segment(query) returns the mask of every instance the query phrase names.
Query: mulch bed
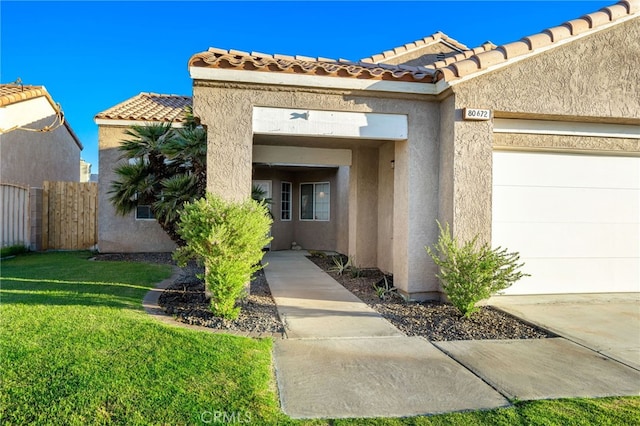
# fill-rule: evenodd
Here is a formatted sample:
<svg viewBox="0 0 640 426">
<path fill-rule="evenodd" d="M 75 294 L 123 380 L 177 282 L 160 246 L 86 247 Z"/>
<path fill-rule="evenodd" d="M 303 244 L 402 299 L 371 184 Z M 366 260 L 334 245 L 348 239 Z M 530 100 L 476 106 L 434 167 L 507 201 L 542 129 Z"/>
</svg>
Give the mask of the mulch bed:
<svg viewBox="0 0 640 426">
<path fill-rule="evenodd" d="M 421 336 L 434 341 L 497 339 L 530 339 L 554 337 L 543 330 L 525 323 L 510 315 L 491 307 L 483 307 L 469 319 L 465 318 L 450 304 L 438 302 L 405 302 L 400 296 L 393 294 L 383 300 L 376 293 L 374 284 L 382 285 L 384 275 L 377 269 L 364 269 L 357 278 L 347 271 L 341 275 L 329 271 L 334 265 L 330 257 L 310 256 L 311 260 L 364 302 L 374 309 L 408 336 Z M 241 313 L 237 320 L 229 321 L 213 316 L 209 309 L 209 302 L 204 293 L 204 283 L 196 276 L 204 271 L 201 267 L 191 264 L 182 269 L 180 277 L 160 296 L 159 304 L 169 314 L 174 316 L 178 321 L 224 330 L 257 333 L 283 333 L 284 329 L 267 282 L 262 271 L 255 274 L 251 282 L 250 295 L 241 302 Z M 170 253 L 137 253 L 133 254 L 108 254 L 96 256 L 96 260 L 119 260 L 174 264 Z"/>
</svg>

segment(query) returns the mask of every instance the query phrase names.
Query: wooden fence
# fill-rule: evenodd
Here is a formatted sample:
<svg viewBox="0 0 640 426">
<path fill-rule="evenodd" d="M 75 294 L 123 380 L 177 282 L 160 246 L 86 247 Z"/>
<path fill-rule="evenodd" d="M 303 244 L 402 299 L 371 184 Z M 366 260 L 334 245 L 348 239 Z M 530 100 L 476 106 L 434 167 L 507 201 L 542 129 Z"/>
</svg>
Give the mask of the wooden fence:
<svg viewBox="0 0 640 426">
<path fill-rule="evenodd" d="M 45 181 L 43 186 L 42 215 L 42 249 L 78 250 L 91 248 L 97 244 L 97 183 L 61 182 L 51 182 Z"/>
<path fill-rule="evenodd" d="M 23 245 L 28 247 L 30 242 L 30 205 L 29 188 L 10 184 L 2 184 L 0 187 L 0 206 L 2 218 L 1 220 L 2 224 L 0 239 L 3 247 L 17 245 Z"/>
</svg>

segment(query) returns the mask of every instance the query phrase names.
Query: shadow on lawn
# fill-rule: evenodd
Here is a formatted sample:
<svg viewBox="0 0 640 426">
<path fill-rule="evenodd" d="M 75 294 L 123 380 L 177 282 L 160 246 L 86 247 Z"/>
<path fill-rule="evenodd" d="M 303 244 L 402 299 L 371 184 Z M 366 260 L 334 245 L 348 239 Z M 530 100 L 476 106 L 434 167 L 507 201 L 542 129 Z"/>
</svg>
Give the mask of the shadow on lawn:
<svg viewBox="0 0 640 426">
<path fill-rule="evenodd" d="M 2 287 L 0 291 L 0 300 L 5 304 L 57 305 L 62 306 L 80 305 L 87 306 L 102 306 L 133 309 L 142 309 L 140 301 L 149 288 L 133 284 L 106 282 L 78 281 L 71 281 L 9 277 L 3 276 L 2 281 Z"/>
</svg>

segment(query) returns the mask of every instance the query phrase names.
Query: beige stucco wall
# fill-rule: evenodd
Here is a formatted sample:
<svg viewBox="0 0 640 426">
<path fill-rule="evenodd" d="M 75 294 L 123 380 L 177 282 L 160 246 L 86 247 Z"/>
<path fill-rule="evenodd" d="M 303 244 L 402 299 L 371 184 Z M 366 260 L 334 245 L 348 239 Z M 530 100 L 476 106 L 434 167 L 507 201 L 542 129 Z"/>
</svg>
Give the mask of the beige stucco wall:
<svg viewBox="0 0 640 426">
<path fill-rule="evenodd" d="M 378 266 L 378 237 L 377 232 L 371 232 L 378 229 L 378 149 L 374 147 L 358 147 L 353 150 L 353 160 L 351 168 L 349 187 L 350 199 L 349 222 L 349 251 L 355 258 L 356 266 Z"/>
<path fill-rule="evenodd" d="M 134 211 L 124 216 L 117 213 L 110 202 L 108 193 L 111 182 L 117 178 L 113 169 L 121 161 L 118 147 L 125 136 L 124 131 L 126 127 L 120 127 L 100 125 L 98 130 L 99 144 L 99 163 L 98 198 L 98 248 L 101 253 L 122 252 L 169 252 L 175 250 L 175 245 L 155 220 L 136 220 Z"/>
<path fill-rule="evenodd" d="M 0 136 L 0 182 L 13 183 L 33 187 L 42 187 L 44 181 L 67 181 L 78 182 L 80 178 L 80 147 L 64 125 L 50 132 L 34 132 L 19 130 L 14 130 Z M 50 124 L 56 119 L 53 115 L 29 124 L 29 128 L 42 128 Z"/>
<path fill-rule="evenodd" d="M 455 152 L 454 148 L 455 142 L 455 96 L 449 96 L 440 103 L 439 155 L 439 198 L 438 202 L 439 206 L 439 221 L 443 227 L 449 224 L 452 228 L 454 225 L 453 203 L 454 199 L 454 166 Z"/>
<path fill-rule="evenodd" d="M 394 158 L 395 146 L 394 142 L 387 142 L 380 146 L 378 152 L 378 174 L 377 183 L 378 187 L 377 200 L 377 264 L 380 269 L 386 273 L 393 273 L 393 231 L 394 199 L 393 186 L 395 165 Z"/>
<path fill-rule="evenodd" d="M 464 107 L 491 108 L 496 116 L 593 122 L 627 123 L 640 117 L 640 69 L 637 65 L 637 59 L 640 55 L 640 19 L 634 19 L 517 62 L 505 67 L 454 85 L 455 106 L 449 100 L 442 103 L 442 122 L 446 114 L 455 115 L 453 138 L 448 131 L 441 130 L 441 145 L 446 147 L 441 153 L 441 167 L 445 174 L 449 164 L 453 164 L 453 176 L 440 180 L 441 194 L 440 204 L 443 219 L 451 214 L 456 235 L 464 240 L 478 233 L 484 241 L 490 241 L 491 231 L 492 152 L 494 144 L 539 147 L 543 145 L 577 149 L 608 150 L 614 147 L 637 150 L 635 142 L 609 138 L 601 138 L 528 135 L 513 136 L 502 134 L 493 136 L 492 121 L 478 122 L 462 121 L 461 112 Z"/>
<path fill-rule="evenodd" d="M 459 104 L 479 107 L 486 106 L 500 112 L 530 112 L 540 114 L 609 118 L 615 121 L 625 117 L 640 118 L 640 70 L 637 59 L 640 55 L 640 17 L 587 36 L 551 50 L 513 64 L 507 67 L 470 80 L 456 88 Z"/>
<path fill-rule="evenodd" d="M 195 80 L 193 89 L 194 112 L 208 128 L 208 190 L 231 199 L 245 198 L 250 194 L 253 134 L 252 136 L 252 116 L 253 106 L 316 110 L 369 112 L 407 115 L 409 140 L 393 142 L 395 163 L 393 186 L 394 199 L 393 222 L 393 261 L 394 283 L 404 292 L 413 293 L 418 297 L 439 297 L 434 265 L 425 253 L 424 246 L 433 242 L 437 237 L 436 219 L 438 214 L 438 155 L 439 109 L 437 104 L 426 102 L 424 96 L 376 94 L 346 91 L 214 82 Z M 352 225 L 348 231 L 349 249 L 354 248 L 352 241 L 357 241 L 354 253 L 348 252 L 366 267 L 365 262 L 373 257 L 370 250 L 378 248 L 377 233 L 362 229 Z M 355 206 L 356 198 L 350 192 L 349 201 L 349 224 L 353 214 L 368 216 Z M 377 151 L 366 161 L 377 171 L 379 167 Z M 354 177 L 353 167 L 349 174 L 349 182 L 361 182 L 365 171 L 358 177 Z M 350 140 L 351 147 L 366 146 L 366 141 Z M 378 210 L 378 206 L 365 198 L 366 209 Z M 345 241 L 341 232 L 335 243 L 335 247 L 342 247 Z M 379 229 L 376 215 L 372 221 L 374 230 Z M 371 190 L 376 198 L 379 190 L 376 184 Z M 378 180 L 375 171 L 369 178 Z M 340 180 L 344 181 L 344 174 L 339 172 Z M 379 253 L 374 253 L 378 263 Z"/>
<path fill-rule="evenodd" d="M 410 137 L 408 142 L 395 142 L 394 195 L 395 203 L 394 212 L 394 285 L 398 277 L 409 283 L 407 289 L 401 288 L 413 297 L 419 299 L 440 299 L 439 285 L 435 276 L 437 268 L 425 251 L 425 246 L 437 241 L 438 234 L 436 220 L 438 216 L 439 154 L 438 144 L 439 128 L 439 107 L 437 103 L 424 102 L 410 117 Z M 406 256 L 406 262 L 399 256 Z M 424 285 L 425 277 L 429 285 Z"/>
<path fill-rule="evenodd" d="M 349 190 L 350 170 L 350 166 L 342 166 L 338 168 L 336 176 L 336 187 L 334 191 L 335 196 L 334 198 L 337 202 L 338 209 L 337 209 L 335 218 L 336 222 L 337 235 L 336 236 L 336 245 L 335 250 L 340 253 L 348 253 L 349 237 Z"/>
</svg>

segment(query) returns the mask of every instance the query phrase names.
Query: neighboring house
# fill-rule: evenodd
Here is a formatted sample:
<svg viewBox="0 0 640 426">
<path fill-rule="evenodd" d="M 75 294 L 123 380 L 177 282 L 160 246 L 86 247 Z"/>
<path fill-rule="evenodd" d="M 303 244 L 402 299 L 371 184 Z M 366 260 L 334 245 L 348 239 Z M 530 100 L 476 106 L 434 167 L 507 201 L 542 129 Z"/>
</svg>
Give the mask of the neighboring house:
<svg viewBox="0 0 640 426">
<path fill-rule="evenodd" d="M 622 2 L 503 46 L 487 43 L 472 50 L 441 33 L 356 62 L 210 49 L 190 58 L 194 111 L 208 131 L 208 190 L 234 200 L 248 197 L 253 183 L 268 189 L 273 200 L 272 250 L 289 249 L 293 241 L 308 249 L 333 250 L 352 255 L 359 266 L 375 266 L 394 274 L 394 285 L 403 293 L 417 299 L 439 298 L 441 290 L 435 275 L 437 269 L 423 248 L 436 242 L 438 235 L 437 221 L 450 224 L 455 236 L 463 241 L 479 234 L 480 240 L 520 252 L 529 276 L 506 291 L 515 294 L 640 291 L 640 16 L 637 3 Z M 101 153 L 100 172 L 109 168 Z"/>
<path fill-rule="evenodd" d="M 90 182 L 91 180 L 91 164 L 82 159 L 80 161 L 80 182 Z"/>
<path fill-rule="evenodd" d="M 135 211 L 125 216 L 118 214 L 109 200 L 110 183 L 118 178 L 114 170 L 115 165 L 127 159 L 122 159 L 118 148 L 121 142 L 129 137 L 124 133 L 131 125 L 146 125 L 154 123 L 170 123 L 179 128 L 184 120 L 184 108 L 191 105 L 191 98 L 186 96 L 164 95 L 149 93 L 140 94 L 96 115 L 95 120 L 99 127 L 99 156 L 98 197 L 99 212 L 98 217 L 98 247 L 101 252 L 164 252 L 173 251 L 176 246 L 153 217 L 150 206 L 141 206 Z"/>
<path fill-rule="evenodd" d="M 84 148 L 62 113 L 59 106 L 43 86 L 32 86 L 16 84 L 0 84 L 0 149 L 1 153 L 0 182 L 17 184 L 29 187 L 42 187 L 44 181 L 69 181 L 78 182 L 80 178 L 80 152 Z"/>
<path fill-rule="evenodd" d="M 43 86 L 33 86 L 18 84 L 0 84 L 0 183 L 2 187 L 2 224 L 1 245 L 28 244 L 33 251 L 41 249 L 42 227 L 42 189 L 44 181 L 57 181 L 80 182 L 80 154 L 83 146 L 65 118 L 60 107 Z"/>
</svg>

